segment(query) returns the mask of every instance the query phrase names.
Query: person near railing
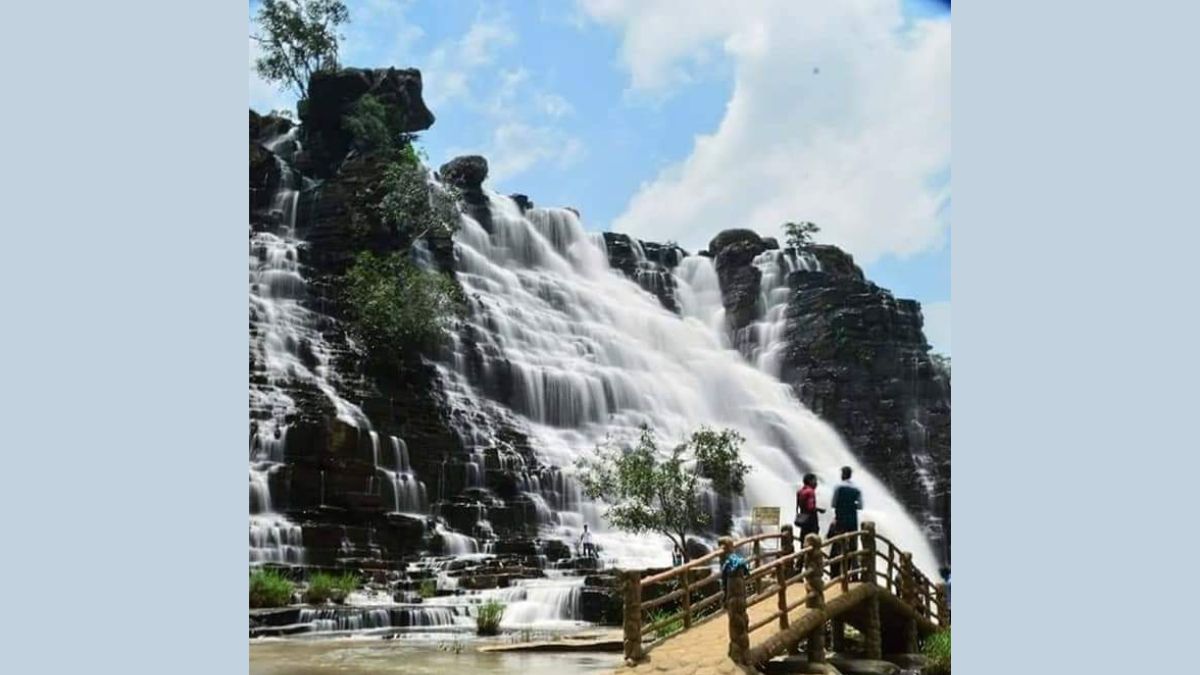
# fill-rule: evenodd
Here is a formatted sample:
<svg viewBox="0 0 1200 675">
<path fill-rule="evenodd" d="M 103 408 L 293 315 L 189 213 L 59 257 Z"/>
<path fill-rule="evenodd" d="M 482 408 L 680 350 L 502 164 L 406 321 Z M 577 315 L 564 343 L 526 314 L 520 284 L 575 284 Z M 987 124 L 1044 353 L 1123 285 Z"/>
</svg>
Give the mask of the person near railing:
<svg viewBox="0 0 1200 675">
<path fill-rule="evenodd" d="M 819 534 L 819 528 L 818 513 L 824 513 L 825 509 L 819 509 L 816 505 L 816 498 L 817 476 L 811 472 L 804 475 L 802 487 L 797 491 L 796 506 L 797 515 L 794 522 L 799 531 L 799 539 L 802 543 L 809 534 Z"/>
<path fill-rule="evenodd" d="M 950 567 L 946 566 L 939 567 L 939 573 L 945 584 L 945 603 L 948 609 L 950 605 Z"/>
<path fill-rule="evenodd" d="M 862 492 L 852 480 L 852 467 L 844 466 L 841 470 L 841 482 L 835 487 L 831 502 L 834 512 L 834 519 L 829 535 L 830 537 L 843 533 L 859 531 L 858 511 L 862 509 Z M 852 538 L 834 545 L 831 555 L 836 556 L 842 553 L 852 553 L 858 550 L 858 538 Z M 855 559 L 848 561 L 848 566 L 835 564 L 831 573 L 835 576 L 839 575 L 842 568 L 857 569 L 859 560 Z"/>
</svg>

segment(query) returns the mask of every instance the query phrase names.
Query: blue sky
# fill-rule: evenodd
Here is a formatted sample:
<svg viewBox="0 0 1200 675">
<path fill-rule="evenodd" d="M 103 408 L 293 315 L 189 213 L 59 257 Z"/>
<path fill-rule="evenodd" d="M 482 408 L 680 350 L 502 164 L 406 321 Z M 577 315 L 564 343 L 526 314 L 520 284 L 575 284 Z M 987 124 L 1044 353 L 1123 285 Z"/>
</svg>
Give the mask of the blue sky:
<svg viewBox="0 0 1200 675">
<path fill-rule="evenodd" d="M 420 141 L 435 166 L 462 152 L 487 156 L 492 190 L 527 193 L 536 204 L 576 207 L 590 230 L 621 230 L 648 240 L 673 240 L 694 251 L 726 227 L 748 227 L 773 236 L 785 220 L 813 220 L 824 228 L 818 239 L 847 248 L 875 282 L 924 305 L 928 336 L 937 350 L 950 353 L 949 13 L 940 2 L 921 0 L 771 0 L 750 4 L 731 14 L 723 1 L 578 0 L 509 2 L 408 0 L 348 0 L 352 22 L 346 27 L 341 61 L 350 66 L 418 66 L 425 76 L 425 97 L 438 120 Z M 257 111 L 294 106 L 294 98 L 260 81 L 250 72 L 250 103 Z"/>
</svg>

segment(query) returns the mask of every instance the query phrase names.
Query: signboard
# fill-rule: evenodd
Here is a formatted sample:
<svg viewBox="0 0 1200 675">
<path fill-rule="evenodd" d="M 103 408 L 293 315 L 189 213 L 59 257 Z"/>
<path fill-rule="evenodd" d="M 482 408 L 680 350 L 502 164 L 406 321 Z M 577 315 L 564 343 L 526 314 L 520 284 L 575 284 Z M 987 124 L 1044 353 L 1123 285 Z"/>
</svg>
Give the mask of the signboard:
<svg viewBox="0 0 1200 675">
<path fill-rule="evenodd" d="M 767 526 L 776 527 L 780 525 L 780 507 L 753 507 L 752 512 L 752 523 L 757 527 Z"/>
</svg>

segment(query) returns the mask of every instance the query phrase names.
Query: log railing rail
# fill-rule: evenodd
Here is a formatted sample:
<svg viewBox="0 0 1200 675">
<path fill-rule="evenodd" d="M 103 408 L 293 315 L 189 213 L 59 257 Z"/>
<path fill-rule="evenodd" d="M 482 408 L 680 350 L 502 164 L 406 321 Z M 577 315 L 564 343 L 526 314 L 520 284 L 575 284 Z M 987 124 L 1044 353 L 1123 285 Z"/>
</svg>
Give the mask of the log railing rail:
<svg viewBox="0 0 1200 675">
<path fill-rule="evenodd" d="M 759 534 L 741 539 L 721 538 L 717 549 L 677 567 L 642 578 L 640 571 L 623 571 L 624 599 L 624 657 L 630 667 L 643 660 L 654 647 L 725 614 L 728 625 L 729 657 L 739 664 L 756 664 L 772 657 L 788 642 L 806 638 L 809 661 L 823 661 L 827 593 L 869 604 L 865 610 L 867 633 L 864 638 L 868 653 L 880 651 L 878 594 L 889 595 L 913 618 L 905 620 L 905 644 L 914 648 L 919 624 L 924 632 L 950 626 L 950 611 L 944 584 L 935 584 L 913 564 L 911 553 L 900 550 L 890 539 L 876 533 L 874 524 L 866 521 L 858 531 L 839 534 L 826 540 L 815 534 L 797 546 L 791 525 L 784 525 L 778 533 Z M 746 558 L 748 573 L 743 577 L 735 575 L 722 584 L 721 565 L 735 551 Z M 840 640 L 841 622 L 834 619 L 835 647 Z M 770 612 L 754 609 L 762 603 L 769 603 Z M 751 633 L 758 638 L 751 648 Z M 755 621 L 748 619 L 753 609 Z"/>
</svg>

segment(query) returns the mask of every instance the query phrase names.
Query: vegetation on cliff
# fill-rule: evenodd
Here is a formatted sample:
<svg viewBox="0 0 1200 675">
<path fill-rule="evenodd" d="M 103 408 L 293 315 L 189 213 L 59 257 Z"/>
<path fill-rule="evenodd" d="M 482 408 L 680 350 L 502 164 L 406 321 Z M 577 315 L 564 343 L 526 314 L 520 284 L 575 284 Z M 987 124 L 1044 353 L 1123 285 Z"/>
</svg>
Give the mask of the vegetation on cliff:
<svg viewBox="0 0 1200 675">
<path fill-rule="evenodd" d="M 341 0 L 264 0 L 256 18 L 262 34 L 250 36 L 262 45 L 263 53 L 255 62 L 256 71 L 266 81 L 290 87 L 303 99 L 308 96 L 308 83 L 313 73 L 336 69 L 338 65 L 338 47 L 341 36 L 337 34 L 337 27 L 349 21 L 349 11 Z"/>
<path fill-rule="evenodd" d="M 421 350 L 433 348 L 442 342 L 461 306 L 461 290 L 448 276 L 420 268 L 404 250 L 381 256 L 366 250 L 359 254 L 343 280 L 345 297 L 351 316 L 350 329 L 363 344 L 371 358 L 382 364 L 396 364 L 405 350 Z"/>
<path fill-rule="evenodd" d="M 677 445 L 665 454 L 659 452 L 652 430 L 643 426 L 638 443 L 630 449 L 609 443 L 599 446 L 594 457 L 585 457 L 579 461 L 579 479 L 588 498 L 603 500 L 608 506 L 604 516 L 613 527 L 634 532 L 654 531 L 666 536 L 683 551 L 685 560 L 689 559 L 686 544 L 688 534 L 701 534 L 711 523 L 711 516 L 704 502 L 704 490 L 708 488 L 721 497 L 730 498 L 742 495 L 749 466 L 740 457 L 740 446 L 744 439 L 735 431 L 728 429 L 717 431 L 704 427 L 694 433 L 687 442 Z"/>
<path fill-rule="evenodd" d="M 814 235 L 820 231 L 819 226 L 811 222 L 786 222 L 783 227 L 785 233 L 787 248 L 798 249 L 810 244 L 814 243 Z"/>
<path fill-rule="evenodd" d="M 268 568 L 251 570 L 249 582 L 249 608 L 279 607 L 290 604 L 294 588 L 294 583 L 277 570 Z"/>
<path fill-rule="evenodd" d="M 339 604 L 343 603 L 349 594 L 358 587 L 358 578 L 352 573 L 337 575 L 321 572 L 315 572 L 310 577 L 303 595 L 304 601 L 311 604 L 323 604 L 329 601 Z"/>
</svg>

